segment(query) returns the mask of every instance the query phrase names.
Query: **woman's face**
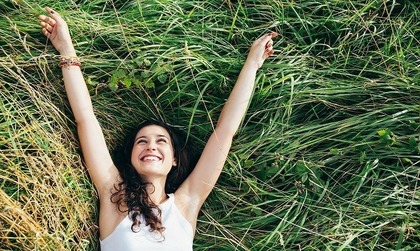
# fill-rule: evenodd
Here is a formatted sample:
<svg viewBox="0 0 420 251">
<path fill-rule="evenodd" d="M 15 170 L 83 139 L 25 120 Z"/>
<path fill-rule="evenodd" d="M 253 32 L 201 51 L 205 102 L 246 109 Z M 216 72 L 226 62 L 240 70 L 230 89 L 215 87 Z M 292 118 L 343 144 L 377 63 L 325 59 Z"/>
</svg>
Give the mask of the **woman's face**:
<svg viewBox="0 0 420 251">
<path fill-rule="evenodd" d="M 131 162 L 140 176 L 146 179 L 146 180 L 155 177 L 166 177 L 171 170 L 172 166 L 176 166 L 176 161 L 174 157 L 174 152 L 170 136 L 166 129 L 157 125 L 148 125 L 150 126 L 143 127 L 136 135 L 131 156 Z"/>
</svg>

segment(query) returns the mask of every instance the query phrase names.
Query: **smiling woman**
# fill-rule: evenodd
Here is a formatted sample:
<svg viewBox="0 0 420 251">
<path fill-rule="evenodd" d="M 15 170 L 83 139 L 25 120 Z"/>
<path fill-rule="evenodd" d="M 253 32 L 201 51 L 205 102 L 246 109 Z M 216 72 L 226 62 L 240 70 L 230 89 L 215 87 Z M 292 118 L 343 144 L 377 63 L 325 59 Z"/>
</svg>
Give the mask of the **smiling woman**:
<svg viewBox="0 0 420 251">
<path fill-rule="evenodd" d="M 185 139 L 182 134 L 171 127 L 159 121 L 147 120 L 134 129 L 126 136 L 123 146 L 116 151 L 115 160 L 116 166 L 119 170 L 122 181 L 116 186 L 111 198 L 113 202 L 117 204 L 121 212 L 131 212 L 129 218 L 132 223 L 129 229 L 135 229 L 140 227 L 142 221 L 136 218 L 141 215 L 149 230 L 165 231 L 165 236 L 167 236 L 167 223 L 162 223 L 161 219 L 155 215 L 154 211 L 161 215 L 162 203 L 166 202 L 167 198 L 166 194 L 173 194 L 177 188 L 185 179 L 194 167 L 197 161 L 197 153 Z M 158 201 L 159 207 L 148 198 L 157 194 L 156 199 L 165 198 L 161 201 Z M 187 229 L 191 230 L 191 222 L 183 221 L 189 223 Z M 106 241 L 108 244 L 113 242 Z"/>
<path fill-rule="evenodd" d="M 276 37 L 277 33 L 269 33 L 258 39 L 252 44 L 250 51 L 233 89 L 221 112 L 218 122 L 197 161 L 191 156 L 193 152 L 174 129 L 160 122 L 148 121 L 142 124 L 128 136 L 119 158 L 112 160 L 98 121 L 93 111 L 91 100 L 80 67 L 82 66 L 75 52 L 66 22 L 52 9 L 46 8 L 49 16 L 39 15 L 43 34 L 48 37 L 61 56 L 60 61 L 67 95 L 76 121 L 83 154 L 90 176 L 99 194 L 100 200 L 99 228 L 102 250 L 176 250 L 192 250 L 192 244 L 198 216 L 201 207 L 213 188 L 221 173 L 235 134 L 246 111 L 254 89 L 256 73 L 266 59 L 274 53 L 272 38 Z"/>
<path fill-rule="evenodd" d="M 171 143 L 169 133 L 162 127 L 155 125 L 149 125 L 151 126 L 144 127 L 137 133 L 131 155 L 131 162 L 138 173 L 144 178 L 146 182 L 153 184 L 162 182 L 163 188 L 165 183 L 166 177 L 171 169 L 177 166 L 172 144 Z"/>
</svg>

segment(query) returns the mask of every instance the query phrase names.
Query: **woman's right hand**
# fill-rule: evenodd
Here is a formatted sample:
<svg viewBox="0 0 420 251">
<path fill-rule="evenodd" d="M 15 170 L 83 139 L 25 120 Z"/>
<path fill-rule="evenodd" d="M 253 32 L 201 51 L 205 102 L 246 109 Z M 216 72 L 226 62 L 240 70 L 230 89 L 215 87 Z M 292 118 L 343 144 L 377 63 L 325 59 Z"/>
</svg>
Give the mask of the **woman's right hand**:
<svg viewBox="0 0 420 251">
<path fill-rule="evenodd" d="M 273 40 L 272 39 L 278 36 L 278 33 L 274 32 L 270 32 L 265 35 L 254 41 L 250 49 L 250 51 L 247 58 L 247 61 L 252 62 L 256 65 L 257 69 L 259 69 L 267 58 L 273 54 L 274 54 L 273 44 Z"/>
<path fill-rule="evenodd" d="M 61 55 L 66 56 L 76 56 L 76 54 L 71 39 L 67 24 L 66 23 L 57 12 L 48 7 L 44 8 L 49 14 L 50 16 L 41 15 L 37 18 L 41 21 L 40 23 L 42 28 L 42 32 L 52 43 L 55 48 Z"/>
</svg>

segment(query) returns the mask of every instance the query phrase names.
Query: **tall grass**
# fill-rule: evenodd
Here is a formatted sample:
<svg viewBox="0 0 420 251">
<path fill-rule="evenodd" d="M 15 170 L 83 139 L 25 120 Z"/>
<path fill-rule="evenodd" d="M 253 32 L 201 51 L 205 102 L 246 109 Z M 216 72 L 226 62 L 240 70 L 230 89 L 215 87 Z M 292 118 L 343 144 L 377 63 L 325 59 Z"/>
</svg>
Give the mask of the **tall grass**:
<svg viewBox="0 0 420 251">
<path fill-rule="evenodd" d="M 126 129 L 149 117 L 162 119 L 186 131 L 199 147 L 203 147 L 244 61 L 250 42 L 271 29 L 281 34 L 274 44 L 276 51 L 259 72 L 252 103 L 236 137 L 222 176 L 201 212 L 193 250 L 415 250 L 420 248 L 420 200 L 419 183 L 420 145 L 419 4 L 415 1 L 281 1 L 277 0 L 229 1 L 98 0 L 60 1 L 7 0 L 0 3 L 0 67 L 0 143 L 0 250 L 95 250 L 98 245 L 97 212 L 97 196 L 83 165 L 72 115 L 68 106 L 54 50 L 41 34 L 36 18 L 45 6 L 51 6 L 61 13 L 68 22 L 78 53 L 83 59 L 83 69 L 97 114 L 110 147 L 116 147 Z"/>
</svg>

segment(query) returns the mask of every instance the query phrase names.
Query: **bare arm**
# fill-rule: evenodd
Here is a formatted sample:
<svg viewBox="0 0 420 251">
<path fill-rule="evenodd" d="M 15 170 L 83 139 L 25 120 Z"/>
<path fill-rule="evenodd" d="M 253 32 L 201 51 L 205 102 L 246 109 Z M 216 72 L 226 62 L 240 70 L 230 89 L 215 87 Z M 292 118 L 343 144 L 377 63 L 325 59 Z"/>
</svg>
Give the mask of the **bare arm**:
<svg viewBox="0 0 420 251">
<path fill-rule="evenodd" d="M 214 131 L 210 137 L 196 166 L 191 174 L 178 190 L 177 192 L 181 198 L 188 198 L 191 210 L 186 214 L 196 215 L 207 197 L 213 188 L 220 175 L 232 143 L 233 137 L 237 130 L 248 107 L 253 92 L 257 70 L 261 67 L 265 59 L 274 53 L 272 38 L 276 37 L 278 33 L 269 33 L 255 41 L 251 47 L 249 54 L 239 75 L 236 83 L 229 97 L 222 110 Z"/>
<path fill-rule="evenodd" d="M 84 158 L 91 178 L 101 197 L 109 192 L 109 187 L 114 184 L 118 172 L 114 165 L 105 142 L 103 134 L 99 124 L 94 114 L 90 97 L 81 70 L 79 66 L 71 66 L 67 67 L 63 67 L 62 70 L 65 88 L 77 125 L 78 134 Z M 46 9 L 50 16 L 40 15 L 42 30 L 43 34 L 48 37 L 61 56 L 71 57 L 75 57 L 76 53 L 72 42 L 66 22 L 55 12 L 49 8 Z"/>
</svg>

